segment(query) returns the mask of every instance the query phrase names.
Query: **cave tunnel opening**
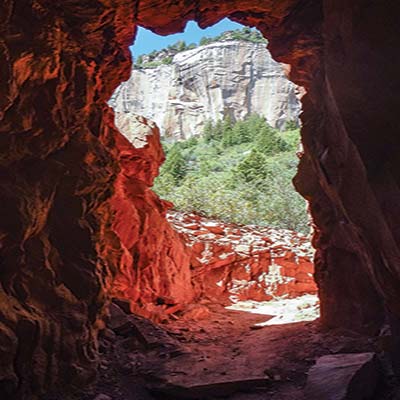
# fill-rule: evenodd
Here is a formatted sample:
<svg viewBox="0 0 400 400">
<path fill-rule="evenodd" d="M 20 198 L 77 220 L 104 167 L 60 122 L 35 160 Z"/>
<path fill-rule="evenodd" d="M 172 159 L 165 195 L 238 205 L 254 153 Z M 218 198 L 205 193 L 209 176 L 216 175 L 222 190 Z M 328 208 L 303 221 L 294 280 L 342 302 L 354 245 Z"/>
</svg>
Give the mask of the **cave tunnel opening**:
<svg viewBox="0 0 400 400">
<path fill-rule="evenodd" d="M 240 27 L 239 34 L 256 37 L 256 43 L 233 38 L 214 44 L 211 39 L 202 46 L 172 45 L 169 49 L 136 59 L 130 79 L 117 88 L 109 103 L 114 108 L 116 126 L 125 137 L 120 139 L 123 180 L 117 181 L 117 187 L 123 187 L 142 215 L 120 214 L 114 227 L 125 246 L 127 275 L 117 277 L 114 290 L 116 301 L 113 308 L 121 306 L 121 298 L 130 301 L 129 311 L 155 321 L 156 325 L 146 322 L 149 330 L 163 331 L 161 341 L 172 342 L 173 351 L 165 351 L 165 359 L 150 356 L 145 363 L 148 367 L 157 363 L 160 367 L 154 374 L 173 386 L 184 387 L 197 382 L 208 395 L 229 395 L 231 390 L 225 387 L 227 381 L 237 385 L 240 391 L 265 389 L 266 382 L 295 379 L 297 385 L 304 371 L 304 355 L 291 351 L 294 340 L 305 344 L 310 333 L 317 325 L 306 325 L 318 317 L 319 311 L 309 235 L 283 229 L 255 225 L 261 212 L 245 225 L 239 220 L 222 222 L 193 208 L 181 212 L 171 208 L 172 204 L 160 199 L 153 191 L 153 182 L 163 158 L 159 136 L 168 139 L 166 165 L 171 154 L 189 149 L 188 157 L 199 144 L 209 150 L 218 147 L 228 149 L 236 172 L 239 162 L 248 163 L 242 156 L 261 155 L 261 160 L 251 173 L 259 174 L 268 159 L 257 147 L 266 144 L 265 153 L 274 157 L 275 175 L 280 167 L 279 161 L 290 165 L 289 176 L 277 183 L 282 190 L 289 186 L 297 164 L 295 152 L 299 150 L 299 112 L 301 107 L 295 95 L 296 88 L 286 80 L 283 69 L 268 54 L 262 36 L 256 31 Z M 237 83 L 238 76 L 227 76 L 224 89 L 220 71 L 228 68 L 215 65 L 215 53 L 212 68 L 216 73 L 207 79 L 209 89 L 226 93 L 231 100 L 217 106 L 215 100 L 223 95 L 206 95 L 194 80 L 210 57 L 195 52 L 216 51 L 222 46 L 229 65 L 253 52 L 251 59 L 234 68 L 238 71 L 248 68 L 244 75 L 276 76 L 279 81 L 271 83 L 267 91 L 276 92 L 285 85 L 277 102 L 283 109 L 263 116 L 250 112 L 266 98 L 254 82 Z M 205 98 L 215 97 L 210 103 L 208 115 L 192 116 L 199 107 L 194 96 L 197 88 Z M 232 100 L 235 90 L 240 97 L 252 84 L 258 99 Z M 196 200 L 198 182 L 189 181 L 185 190 L 190 197 L 189 206 Z M 145 225 L 141 240 L 133 246 L 131 236 L 136 234 L 130 225 Z M 305 200 L 296 200 L 303 213 L 300 225 L 309 231 Z M 260 177 L 250 186 L 253 176 L 245 174 L 248 179 L 246 191 L 254 190 L 268 175 Z M 208 186 L 209 194 L 221 188 L 221 180 Z M 211 179 L 213 168 L 203 172 L 201 178 Z M 160 390 L 162 399 L 168 394 L 164 388 L 153 388 L 153 394 Z M 291 203 L 282 217 L 290 222 Z M 207 163 L 223 156 L 206 154 Z M 232 204 L 229 211 L 239 211 L 244 205 Z M 179 185 L 169 182 L 172 189 L 166 195 L 176 192 Z M 260 62 L 259 71 L 250 70 L 253 62 Z M 163 80 L 182 87 L 163 87 Z M 244 47 L 247 55 L 240 55 L 236 46 Z M 129 188 L 128 183 L 145 188 L 141 190 Z M 177 59 L 183 60 L 177 69 L 172 72 Z M 293 139 L 292 145 L 285 141 L 285 134 Z M 263 64 L 274 71 L 260 71 Z M 244 388 L 249 381 L 255 381 L 251 388 Z M 213 200 L 222 205 L 227 199 Z M 174 177 L 183 178 L 179 169 Z M 156 182 L 156 189 L 167 184 Z M 194 59 L 194 65 L 183 65 L 189 61 Z M 284 200 L 291 195 L 289 191 L 285 191 Z M 267 117 L 272 121 L 274 128 L 266 122 Z M 252 138 L 258 135 L 259 140 L 256 144 Z M 218 124 L 224 131 L 218 134 Z M 221 164 L 214 169 L 220 173 Z M 162 109 L 169 102 L 169 110 Z M 135 146 L 129 151 L 129 142 Z M 271 179 L 264 188 L 273 184 Z M 188 77 L 183 71 L 191 71 Z M 197 202 L 205 203 L 204 197 Z M 188 167 L 177 163 L 180 168 Z M 151 119 L 158 120 L 158 126 Z"/>
<path fill-rule="evenodd" d="M 225 20 L 203 32 L 192 22 L 181 35 L 174 35 L 174 43 L 169 36 L 161 37 L 140 28 L 132 50 L 134 61 L 130 78 L 118 87 L 109 101 L 115 112 L 117 127 L 134 146 L 146 146 L 138 121 L 143 116 L 147 124 L 156 121 L 166 158 L 152 188 L 159 197 L 172 203 L 172 209 L 167 210 L 167 219 L 184 243 L 189 257 L 190 282 L 186 282 L 187 287 L 171 288 L 169 295 L 155 287 L 151 303 L 142 305 L 143 310 L 134 305 L 135 310 L 158 321 L 184 318 L 205 319 L 209 312 L 206 303 L 224 304 L 233 310 L 268 315 L 269 321 L 260 322 L 257 326 L 313 320 L 319 316 L 317 289 L 313 277 L 310 219 L 304 199 L 296 193 L 291 181 L 296 172 L 300 150 L 300 97 L 305 91 L 290 82 L 285 75 L 285 66 L 275 62 L 266 48 L 267 42 L 258 30 Z M 176 290 L 194 293 L 195 304 L 178 304 Z M 157 263 L 150 263 L 144 267 L 158 269 Z M 167 277 L 164 286 L 171 286 L 171 277 Z M 149 173 L 157 174 L 157 164 Z M 188 268 L 187 261 L 177 268 Z M 198 42 L 189 44 L 190 38 Z"/>
<path fill-rule="evenodd" d="M 198 291 L 212 291 L 226 284 L 226 270 L 221 272 L 221 268 L 216 268 L 206 277 L 198 280 L 186 277 L 186 284 L 182 281 L 175 287 L 183 298 L 187 295 L 183 302 L 197 300 L 195 306 L 186 310 L 179 303 L 173 290 L 164 286 L 158 294 L 154 293 L 148 298 L 154 297 L 147 305 L 141 298 L 141 305 L 143 309 L 137 308 L 136 311 L 147 317 L 154 318 L 154 315 L 162 321 L 170 318 L 177 321 L 169 328 L 169 334 L 188 346 L 190 355 L 185 362 L 193 366 L 191 371 L 182 371 L 182 359 L 170 360 L 163 364 L 164 371 L 161 375 L 173 386 L 181 388 L 191 387 L 186 395 L 191 396 L 194 390 L 195 396 L 200 396 L 204 389 L 207 395 L 216 395 L 220 389 L 225 397 L 227 393 L 223 387 L 228 379 L 229 383 L 235 382 L 240 388 L 247 379 L 260 379 L 259 384 L 261 388 L 265 383 L 265 379 L 280 381 L 283 375 L 285 380 L 291 380 L 287 370 L 295 371 L 293 380 L 299 384 L 304 384 L 299 377 L 313 362 L 306 361 L 301 368 L 298 363 L 300 359 L 304 362 L 305 354 L 314 354 L 319 351 L 314 347 L 308 347 L 305 342 L 310 339 L 310 330 L 314 329 L 316 325 L 308 325 L 281 327 L 284 323 L 297 321 L 297 319 L 285 321 L 285 313 L 290 313 L 291 305 L 286 301 L 280 315 L 270 321 L 265 321 L 264 315 L 260 318 L 260 314 L 270 314 L 273 307 L 271 302 L 263 308 L 247 304 L 235 304 L 227 309 L 240 313 L 249 311 L 254 314 L 254 318 L 250 317 L 235 320 L 232 314 L 223 314 L 210 307 L 208 301 L 204 301 Z M 221 229 L 215 221 L 205 220 L 195 213 L 190 216 L 177 215 L 176 211 L 169 214 L 168 219 L 181 232 L 187 228 L 184 236 L 186 243 L 189 236 L 188 231 L 205 229 L 208 235 L 213 236 L 207 244 L 195 240 L 190 243 L 192 249 L 196 247 L 197 255 L 197 261 L 193 262 L 193 253 L 189 255 L 189 275 L 196 276 L 196 266 L 200 270 L 205 267 L 199 261 L 216 243 L 216 231 Z M 176 80 L 189 90 L 179 96 L 173 96 L 172 100 L 178 105 L 178 110 L 167 118 L 173 127 L 169 129 L 161 128 L 169 139 L 175 135 L 180 139 L 186 139 L 192 143 L 188 146 L 195 146 L 198 139 L 187 138 L 186 133 L 183 127 L 185 123 L 182 110 L 183 102 L 194 102 L 189 93 L 190 87 L 193 83 L 193 76 L 186 81 L 179 75 Z M 155 53 L 154 58 L 141 58 L 138 67 L 143 78 L 147 67 L 157 69 L 154 78 L 158 86 L 163 76 L 160 66 L 173 64 L 175 58 L 167 53 L 162 56 L 166 58 L 156 58 L 160 55 Z M 312 276 L 314 266 L 310 262 L 301 273 L 307 276 L 307 282 L 298 282 L 309 287 L 303 292 L 317 292 Z M 335 318 L 331 312 L 335 309 L 343 313 L 342 305 L 336 298 L 333 305 L 331 299 L 324 299 L 325 303 L 334 308 L 327 311 L 328 307 L 324 309 L 325 322 Z M 293 307 L 297 313 L 303 308 L 311 308 L 313 312 L 318 311 L 318 307 L 315 302 L 315 297 L 311 299 L 305 295 L 306 299 L 301 303 L 295 303 Z M 238 122 L 240 118 L 235 118 L 234 113 L 227 107 L 222 110 L 222 125 L 226 122 L 226 118 L 232 118 L 234 122 Z M 287 348 L 293 346 L 295 336 L 298 340 L 304 351 L 291 353 Z M 355 326 L 359 323 L 372 322 L 362 313 L 355 316 Z M 243 359 L 250 359 L 256 367 L 242 374 L 246 368 Z M 249 322 L 252 330 L 257 333 L 248 336 L 243 328 Z M 278 325 L 263 335 L 258 330 L 269 325 Z M 367 292 L 371 290 L 367 283 L 361 290 L 356 289 L 355 295 L 362 295 L 363 289 Z M 268 343 L 268 339 L 277 346 L 273 345 L 275 351 L 271 351 L 271 346 L 260 346 L 260 342 Z M 270 255 L 270 271 L 275 265 L 275 261 L 271 250 Z M 176 144 L 172 144 L 169 150 L 177 158 Z M 316 316 L 314 312 L 311 318 L 306 313 L 299 318 L 314 320 Z M 210 86 L 216 87 L 220 84 L 217 79 L 210 81 Z M 117 127 L 118 125 L 118 117 L 129 110 L 117 110 Z M 305 87 L 312 85 L 314 80 L 307 77 Z M 190 282 L 194 288 L 194 292 L 190 293 L 186 285 Z M 307 190 L 296 184 L 300 191 L 307 197 Z M 157 315 L 158 310 L 163 309 L 168 316 Z M 196 380 L 201 388 L 193 389 L 191 386 Z M 126 115 L 123 115 L 121 127 L 126 126 Z M 235 281 L 234 272 L 228 274 L 231 282 Z M 153 100 L 159 100 L 156 90 L 150 94 L 154 96 Z M 296 76 L 295 81 L 304 83 L 302 76 Z M 278 337 L 291 338 L 280 343 Z M 195 49 L 184 49 L 182 57 L 185 51 L 194 53 Z M 193 194 L 196 186 L 192 184 L 189 188 Z M 222 250 L 222 259 L 230 255 Z M 168 391 L 164 388 L 160 391 L 164 397 Z M 176 395 L 179 391 L 173 388 L 170 394 Z M 211 122 L 212 128 L 219 123 L 215 120 Z M 242 264 L 241 268 L 245 270 L 250 266 Z M 153 305 L 151 310 L 146 309 L 148 304 Z M 198 357 L 198 363 L 193 363 L 194 357 Z M 240 281 L 240 274 L 238 272 L 236 281 Z M 142 123 L 149 125 L 149 121 L 143 120 Z M 293 256 L 299 266 L 297 255 Z M 359 339 L 362 348 L 364 339 Z M 275 47 L 274 52 L 279 54 L 279 50 Z M 263 368 L 263 376 L 258 375 Z M 197 276 L 201 275 L 205 271 L 200 271 Z M 323 338 L 328 341 L 337 339 Z M 208 300 L 213 296 L 204 296 Z M 236 338 L 246 336 L 244 340 Z M 179 264 L 172 267 L 179 269 Z M 353 321 L 344 323 L 352 325 Z M 136 99 L 129 99 L 134 103 Z M 296 283 L 297 278 L 291 280 Z M 178 170 L 177 175 L 183 172 Z M 123 90 L 119 92 L 124 96 Z M 314 118 L 308 114 L 309 119 Z M 135 310 L 135 305 L 130 308 Z M 312 60 L 311 54 L 308 60 Z M 167 27 L 169 32 L 171 27 Z M 285 56 L 281 57 L 285 61 Z M 217 189 L 217 184 L 213 189 Z M 198 235 L 193 236 L 198 239 Z M 338 280 L 335 284 L 340 284 Z M 238 288 L 233 288 L 232 292 Z M 242 322 L 237 324 L 237 320 Z M 226 379 L 221 379 L 221 375 Z M 282 391 L 277 398 L 282 395 Z M 169 160 L 167 156 L 167 164 Z"/>
<path fill-rule="evenodd" d="M 4 95 L 0 102 L 1 155 L 0 288 L 0 397 L 14 399 L 66 399 L 65 391 L 74 389 L 79 392 L 71 398 L 103 400 L 173 398 L 211 398 L 220 396 L 236 400 L 263 397 L 279 400 L 332 398 L 332 392 L 362 390 L 364 398 L 387 399 L 396 382 L 374 397 L 377 376 L 390 362 L 377 369 L 377 358 L 389 353 L 398 367 L 399 341 L 399 272 L 397 139 L 398 135 L 398 97 L 386 80 L 398 78 L 398 53 L 392 54 L 398 39 L 398 13 L 392 2 L 285 0 L 186 1 L 168 0 L 61 2 L 11 0 L 1 3 L 0 53 L 4 61 L 0 82 Z M 190 331 L 191 322 L 178 318 L 175 331 L 167 332 L 149 320 L 167 310 L 173 319 L 183 305 L 193 304 L 203 285 L 193 285 L 189 252 L 165 218 L 169 205 L 150 190 L 163 157 L 157 127 L 145 118 L 121 121 L 137 134 L 134 145 L 115 128 L 113 111 L 106 104 L 112 94 L 130 72 L 129 46 L 139 25 L 164 35 L 182 31 L 189 19 L 206 28 L 226 17 L 258 30 L 269 39 L 269 48 L 274 59 L 290 66 L 290 79 L 308 93 L 302 98 L 302 139 L 304 151 L 294 183 L 297 190 L 308 200 L 315 229 L 313 244 L 316 249 L 315 266 L 321 309 L 321 330 L 313 323 L 277 325 L 265 329 L 257 325 L 247 329 L 226 316 L 206 315 L 207 328 L 197 323 L 195 336 Z M 343 366 L 352 366 L 336 388 L 326 385 L 327 377 L 333 384 Z M 210 337 L 218 337 L 223 346 L 215 347 Z M 98 373 L 96 386 L 85 389 Z M 350 387 L 355 381 L 369 384 Z M 388 311 L 390 325 L 383 325 Z M 357 375 L 362 371 L 372 371 L 371 375 Z M 231 341 L 232 331 L 241 333 Z M 61 388 L 62 393 L 48 394 Z"/>
</svg>

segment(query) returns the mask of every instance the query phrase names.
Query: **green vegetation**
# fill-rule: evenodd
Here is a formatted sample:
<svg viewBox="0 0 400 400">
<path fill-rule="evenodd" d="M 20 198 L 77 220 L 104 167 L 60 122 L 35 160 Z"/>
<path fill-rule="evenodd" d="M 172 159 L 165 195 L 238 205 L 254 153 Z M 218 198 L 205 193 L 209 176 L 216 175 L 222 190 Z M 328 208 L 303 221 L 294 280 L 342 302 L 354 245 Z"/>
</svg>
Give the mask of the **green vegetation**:
<svg viewBox="0 0 400 400">
<path fill-rule="evenodd" d="M 228 31 L 221 34 L 217 36 L 212 38 L 206 37 L 202 37 L 200 41 L 200 45 L 206 45 L 217 41 L 226 40 L 240 40 L 247 41 L 255 43 L 267 43 L 266 39 L 262 35 L 259 31 L 252 29 L 248 27 L 243 27 L 242 29 L 238 29 L 233 31 Z"/>
<path fill-rule="evenodd" d="M 136 67 L 140 69 L 153 68 L 155 68 L 161 65 L 166 64 L 162 61 L 151 61 L 141 64 L 136 64 Z"/>
<path fill-rule="evenodd" d="M 214 124 L 210 120 L 205 123 L 203 136 L 176 143 L 163 143 L 167 157 L 154 186 L 155 191 L 163 198 L 173 202 L 177 210 L 189 212 L 193 211 L 229 222 L 263 225 L 291 229 L 307 233 L 309 229 L 305 202 L 295 191 L 291 181 L 296 171 L 298 160 L 295 154 L 299 144 L 299 128 L 291 129 L 284 132 L 279 132 L 268 125 L 263 117 L 252 115 L 242 121 L 234 122 L 228 117 Z M 296 127 L 292 123 L 290 128 Z"/>
<path fill-rule="evenodd" d="M 141 55 L 138 57 L 135 63 L 135 67 L 139 69 L 154 68 L 164 64 L 171 64 L 173 56 L 177 53 L 196 48 L 198 46 L 194 43 L 188 44 L 184 41 L 180 40 L 164 49 L 157 51 L 155 50 L 145 56 Z M 267 43 L 266 38 L 265 40 L 259 31 L 247 27 L 241 29 L 225 32 L 215 37 L 203 37 L 200 41 L 200 46 L 224 40 L 238 40 L 249 41 L 255 43 Z"/>
</svg>

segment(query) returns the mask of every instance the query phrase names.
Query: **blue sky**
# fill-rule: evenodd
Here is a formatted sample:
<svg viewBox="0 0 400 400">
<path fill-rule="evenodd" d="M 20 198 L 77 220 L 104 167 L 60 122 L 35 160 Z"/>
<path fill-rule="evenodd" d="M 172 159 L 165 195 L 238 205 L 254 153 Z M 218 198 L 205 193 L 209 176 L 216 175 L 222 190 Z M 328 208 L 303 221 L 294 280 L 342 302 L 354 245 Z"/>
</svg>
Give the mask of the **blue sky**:
<svg viewBox="0 0 400 400">
<path fill-rule="evenodd" d="M 165 36 L 156 35 L 150 31 L 140 27 L 134 45 L 130 47 L 132 53 L 135 58 L 140 55 L 148 53 L 154 50 L 159 50 L 171 44 L 173 44 L 179 40 L 184 40 L 187 44 L 194 43 L 198 44 L 200 40 L 203 36 L 208 36 L 210 37 L 215 36 L 225 31 L 244 27 L 237 23 L 233 22 L 226 18 L 213 26 L 205 29 L 198 28 L 197 22 L 189 21 L 184 32 L 176 34 Z"/>
</svg>

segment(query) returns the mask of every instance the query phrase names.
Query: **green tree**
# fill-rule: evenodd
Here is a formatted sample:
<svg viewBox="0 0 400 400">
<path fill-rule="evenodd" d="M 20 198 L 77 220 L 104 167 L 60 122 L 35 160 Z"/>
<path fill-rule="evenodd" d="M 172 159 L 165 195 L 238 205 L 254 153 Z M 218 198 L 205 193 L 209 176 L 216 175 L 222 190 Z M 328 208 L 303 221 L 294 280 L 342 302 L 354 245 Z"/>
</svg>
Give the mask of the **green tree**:
<svg viewBox="0 0 400 400">
<path fill-rule="evenodd" d="M 257 136 L 255 143 L 257 149 L 265 155 L 270 155 L 289 150 L 289 146 L 279 135 L 272 127 L 266 125 L 261 128 Z"/>
<path fill-rule="evenodd" d="M 202 37 L 200 40 L 200 45 L 203 46 L 208 44 L 212 42 L 212 39 L 207 37 Z"/>
<path fill-rule="evenodd" d="M 172 176 L 176 184 L 179 184 L 186 174 L 187 170 L 187 164 L 179 145 L 175 144 L 170 150 L 168 154 L 168 158 L 166 160 L 163 166 L 162 173 L 168 174 Z"/>
<path fill-rule="evenodd" d="M 235 125 L 233 126 L 232 131 L 232 143 L 230 144 L 235 145 L 250 142 L 252 138 L 251 134 L 248 129 L 248 125 L 246 121 L 237 121 Z"/>
<path fill-rule="evenodd" d="M 162 64 L 168 65 L 172 64 L 173 58 L 170 56 L 168 56 L 162 59 Z"/>
<path fill-rule="evenodd" d="M 261 129 L 266 126 L 269 126 L 266 121 L 265 118 L 260 115 L 256 113 L 253 113 L 248 116 L 245 119 L 249 133 L 253 139 L 254 138 L 257 137 L 258 134 Z"/>
<path fill-rule="evenodd" d="M 143 63 L 143 55 L 139 55 L 137 58 L 136 63 L 137 66 L 141 66 Z"/>
<path fill-rule="evenodd" d="M 165 172 L 161 172 L 159 176 L 156 179 L 153 188 L 153 190 L 157 193 L 163 198 L 169 198 L 171 194 L 172 193 L 173 193 L 176 187 L 176 181 L 174 177 L 169 173 Z"/>
<path fill-rule="evenodd" d="M 215 125 L 213 131 L 213 139 L 218 141 L 222 139 L 223 135 L 224 125 L 223 120 L 218 120 Z"/>
<path fill-rule="evenodd" d="M 266 167 L 267 160 L 265 156 L 261 153 L 255 149 L 252 149 L 249 155 L 240 162 L 237 167 L 237 172 L 238 176 L 246 182 L 252 182 L 262 180 L 266 178 L 268 171 Z"/>
<path fill-rule="evenodd" d="M 186 42 L 183 40 L 181 40 L 176 43 L 176 48 L 178 52 L 181 52 L 186 50 L 187 46 L 186 47 Z"/>
<path fill-rule="evenodd" d="M 230 115 L 228 115 L 224 118 L 223 122 L 222 131 L 222 142 L 221 142 L 223 147 L 227 147 L 231 145 L 232 145 L 232 131 L 234 124 L 234 123 Z"/>
<path fill-rule="evenodd" d="M 210 142 L 213 138 L 213 132 L 214 128 L 213 123 L 211 119 L 210 119 L 205 122 L 203 130 L 203 137 L 206 142 Z"/>
<path fill-rule="evenodd" d="M 210 120 L 204 125 L 210 139 L 203 138 L 193 138 L 173 144 L 164 140 L 163 145 L 167 158 L 155 183 L 154 188 L 161 197 L 173 202 L 176 209 L 183 211 L 195 211 L 228 222 L 265 225 L 280 228 L 293 229 L 307 233 L 309 230 L 305 202 L 294 190 L 291 181 L 296 171 L 298 160 L 293 151 L 299 142 L 299 129 L 279 132 L 268 125 L 263 117 L 256 115 L 250 115 L 238 125 L 244 126 L 249 134 L 247 138 L 248 142 L 224 146 L 220 145 L 226 137 L 226 129 L 229 124 L 225 119 L 216 123 L 217 129 Z M 267 151 L 261 152 L 262 144 L 266 146 Z M 222 138 L 218 133 L 222 130 Z M 238 123 L 232 123 L 233 128 Z M 240 141 L 243 135 L 238 135 Z M 278 137 L 278 146 L 275 144 Z M 282 147 L 280 140 L 284 142 Z"/>
<path fill-rule="evenodd" d="M 285 125 L 285 130 L 287 131 L 291 130 L 295 130 L 295 129 L 299 128 L 299 124 L 298 120 L 289 120 L 291 121 L 287 121 Z"/>
</svg>

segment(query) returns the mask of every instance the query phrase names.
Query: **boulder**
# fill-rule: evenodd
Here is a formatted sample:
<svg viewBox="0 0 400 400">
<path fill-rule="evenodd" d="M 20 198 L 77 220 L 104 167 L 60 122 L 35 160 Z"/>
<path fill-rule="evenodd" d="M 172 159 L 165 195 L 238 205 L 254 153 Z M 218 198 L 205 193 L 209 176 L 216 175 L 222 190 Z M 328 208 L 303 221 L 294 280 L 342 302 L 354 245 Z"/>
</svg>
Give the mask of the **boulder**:
<svg viewBox="0 0 400 400">
<path fill-rule="evenodd" d="M 374 353 L 361 353 L 357 354 L 339 354 L 323 356 L 319 358 L 314 366 L 310 370 L 305 391 L 307 400 L 365 400 L 372 399 L 379 379 L 379 367 L 377 358 Z"/>
</svg>

